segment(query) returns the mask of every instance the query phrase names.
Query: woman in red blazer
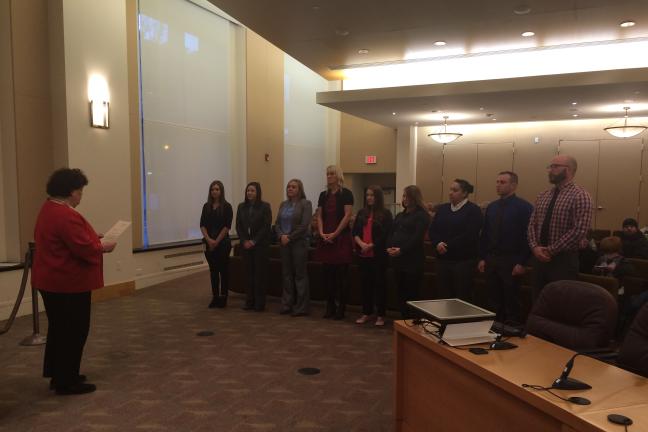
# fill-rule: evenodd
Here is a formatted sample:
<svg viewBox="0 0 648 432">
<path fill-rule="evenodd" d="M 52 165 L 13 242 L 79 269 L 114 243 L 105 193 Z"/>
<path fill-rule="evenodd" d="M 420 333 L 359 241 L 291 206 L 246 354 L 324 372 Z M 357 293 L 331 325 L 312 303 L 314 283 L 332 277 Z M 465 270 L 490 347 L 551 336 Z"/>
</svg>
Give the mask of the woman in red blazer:
<svg viewBox="0 0 648 432">
<path fill-rule="evenodd" d="M 42 206 L 36 222 L 34 238 L 36 246 L 32 271 L 32 285 L 39 290 L 43 299 L 49 325 L 44 360 L 43 376 L 52 378 L 49 386 L 59 394 L 79 394 L 93 392 L 97 386 L 85 382 L 85 376 L 79 374 L 82 354 L 89 330 L 90 318 L 91 291 L 103 287 L 103 253 L 112 251 L 117 245 L 113 242 L 102 242 L 90 224 L 75 209 L 81 201 L 83 189 L 89 182 L 80 169 L 61 168 L 52 174 L 47 184 L 48 199 Z"/>
</svg>

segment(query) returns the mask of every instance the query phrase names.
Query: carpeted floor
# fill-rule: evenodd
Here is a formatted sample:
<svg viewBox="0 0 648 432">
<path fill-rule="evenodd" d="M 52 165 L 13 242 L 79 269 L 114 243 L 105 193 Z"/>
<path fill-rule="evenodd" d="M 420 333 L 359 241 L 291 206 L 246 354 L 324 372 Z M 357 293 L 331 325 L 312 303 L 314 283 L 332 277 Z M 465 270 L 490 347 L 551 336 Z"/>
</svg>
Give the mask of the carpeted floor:
<svg viewBox="0 0 648 432">
<path fill-rule="evenodd" d="M 346 321 L 322 320 L 323 306 L 314 303 L 311 316 L 298 318 L 278 315 L 279 303 L 271 298 L 268 311 L 264 313 L 241 311 L 242 297 L 234 293 L 227 309 L 206 309 L 209 299 L 208 276 L 205 272 L 139 291 L 135 295 L 94 304 L 90 337 L 86 346 L 82 370 L 99 389 L 93 394 L 78 396 L 57 396 L 48 389 L 48 381 L 41 377 L 43 347 L 22 347 L 17 343 L 31 332 L 31 317 L 18 318 L 9 333 L 0 337 L 0 431 L 121 431 L 391 431 L 393 423 L 392 327 L 378 328 L 372 324 L 356 325 L 357 310 L 348 311 Z M 303 367 L 321 368 L 320 375 L 304 376 L 296 371 Z M 214 331 L 213 336 L 199 338 L 196 334 L 204 329 Z M 42 328 L 46 330 L 46 317 L 41 313 Z"/>
</svg>

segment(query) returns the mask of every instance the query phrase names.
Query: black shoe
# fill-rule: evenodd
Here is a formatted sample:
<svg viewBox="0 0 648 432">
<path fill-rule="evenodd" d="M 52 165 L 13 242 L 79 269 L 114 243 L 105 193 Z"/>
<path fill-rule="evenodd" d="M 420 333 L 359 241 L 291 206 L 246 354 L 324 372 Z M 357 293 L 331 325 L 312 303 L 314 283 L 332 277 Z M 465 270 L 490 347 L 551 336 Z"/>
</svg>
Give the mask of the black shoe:
<svg viewBox="0 0 648 432">
<path fill-rule="evenodd" d="M 290 315 L 293 317 L 301 317 L 308 316 L 308 313 L 304 312 L 295 312 Z"/>
<path fill-rule="evenodd" d="M 336 314 L 336 308 L 334 304 L 330 303 L 328 303 L 326 309 L 326 311 L 323 317 L 325 319 L 329 319 L 333 318 Z"/>
<path fill-rule="evenodd" d="M 245 305 L 240 309 L 247 311 L 255 310 L 254 309 L 254 307 L 252 306 Z"/>
<path fill-rule="evenodd" d="M 86 381 L 87 380 L 87 376 L 80 374 L 77 379 L 77 383 L 82 383 Z M 55 380 L 52 378 L 51 380 L 50 378 L 49 388 L 50 390 L 54 390 L 56 386 L 55 384 Z"/>
<path fill-rule="evenodd" d="M 218 307 L 218 303 L 217 298 L 213 298 L 211 302 L 209 303 L 208 308 L 210 308 L 210 309 Z"/>
<path fill-rule="evenodd" d="M 94 384 L 86 383 L 77 383 L 72 385 L 62 386 L 57 386 L 55 390 L 57 395 L 67 395 L 84 394 L 93 392 L 96 390 L 96 386 Z"/>
<path fill-rule="evenodd" d="M 279 314 L 283 315 L 287 315 L 292 313 L 292 310 L 289 308 L 285 308 L 280 310 Z"/>
<path fill-rule="evenodd" d="M 265 307 L 260 307 L 262 308 L 254 308 L 254 311 L 257 312 L 263 312 L 265 311 Z"/>
<path fill-rule="evenodd" d="M 338 311 L 334 316 L 333 319 L 336 320 L 343 320 L 345 317 L 344 312 L 342 312 Z"/>
<path fill-rule="evenodd" d="M 221 296 L 216 298 L 216 307 L 219 308 L 225 308 L 227 305 L 227 297 L 225 296 Z"/>
</svg>

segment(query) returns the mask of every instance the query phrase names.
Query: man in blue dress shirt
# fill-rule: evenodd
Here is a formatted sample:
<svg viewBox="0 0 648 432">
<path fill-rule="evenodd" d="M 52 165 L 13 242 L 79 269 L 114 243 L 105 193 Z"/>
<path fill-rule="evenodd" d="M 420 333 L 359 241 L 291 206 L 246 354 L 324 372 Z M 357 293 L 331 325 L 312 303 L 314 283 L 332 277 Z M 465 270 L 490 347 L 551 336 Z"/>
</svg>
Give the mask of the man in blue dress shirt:
<svg viewBox="0 0 648 432">
<path fill-rule="evenodd" d="M 496 180 L 496 189 L 499 199 L 489 204 L 486 210 L 484 224 L 480 239 L 480 255 L 481 259 L 478 264 L 478 270 L 486 274 L 486 278 L 490 307 L 497 315 L 497 321 L 515 324 L 520 322 L 519 292 L 520 277 L 525 271 L 525 265 L 531 254 L 528 244 L 527 233 L 529 221 L 533 208 L 529 202 L 516 196 L 515 191 L 518 184 L 518 175 L 509 171 L 500 172 Z"/>
</svg>

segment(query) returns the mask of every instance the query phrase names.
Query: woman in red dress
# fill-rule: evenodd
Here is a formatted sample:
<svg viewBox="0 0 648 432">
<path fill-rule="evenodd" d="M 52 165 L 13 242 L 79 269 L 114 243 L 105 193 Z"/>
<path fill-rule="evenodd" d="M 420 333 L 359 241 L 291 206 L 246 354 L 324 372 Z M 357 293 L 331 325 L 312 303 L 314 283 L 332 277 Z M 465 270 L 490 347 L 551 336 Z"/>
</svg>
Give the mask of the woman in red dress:
<svg viewBox="0 0 648 432">
<path fill-rule="evenodd" d="M 316 259 L 324 264 L 323 272 L 325 292 L 327 296 L 327 306 L 324 318 L 333 318 L 340 321 L 344 317 L 348 288 L 348 268 L 353 256 L 351 232 L 349 226 L 353 205 L 353 195 L 351 191 L 343 187 L 343 174 L 339 167 L 332 165 L 326 168 L 327 189 L 320 194 L 318 201 L 318 210 L 317 215 L 320 240 L 316 252 Z"/>
<path fill-rule="evenodd" d="M 89 182 L 80 169 L 63 168 L 56 171 L 51 175 L 47 185 L 48 200 L 42 206 L 36 222 L 34 238 L 36 247 L 32 271 L 32 285 L 41 292 L 48 320 L 48 331 L 45 351 L 43 375 L 51 378 L 50 387 L 56 390 L 57 394 L 81 394 L 95 391 L 95 385 L 85 382 L 86 377 L 79 372 L 83 349 L 89 332 L 91 301 L 91 291 L 103 287 L 103 253 L 112 251 L 117 244 L 113 242 L 102 242 L 96 232 L 80 213 L 75 210 L 81 201 L 83 189 Z"/>
</svg>

